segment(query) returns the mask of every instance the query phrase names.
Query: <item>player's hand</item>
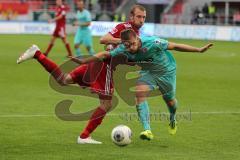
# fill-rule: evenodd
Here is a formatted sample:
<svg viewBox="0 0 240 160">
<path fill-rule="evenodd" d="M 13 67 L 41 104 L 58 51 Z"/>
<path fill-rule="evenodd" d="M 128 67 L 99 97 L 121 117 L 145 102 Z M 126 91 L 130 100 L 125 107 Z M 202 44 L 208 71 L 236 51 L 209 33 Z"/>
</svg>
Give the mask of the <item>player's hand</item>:
<svg viewBox="0 0 240 160">
<path fill-rule="evenodd" d="M 213 45 L 214 44 L 210 43 L 206 45 L 205 46 L 200 48 L 199 51 L 201 53 L 205 52 L 206 51 L 212 47 Z"/>
</svg>

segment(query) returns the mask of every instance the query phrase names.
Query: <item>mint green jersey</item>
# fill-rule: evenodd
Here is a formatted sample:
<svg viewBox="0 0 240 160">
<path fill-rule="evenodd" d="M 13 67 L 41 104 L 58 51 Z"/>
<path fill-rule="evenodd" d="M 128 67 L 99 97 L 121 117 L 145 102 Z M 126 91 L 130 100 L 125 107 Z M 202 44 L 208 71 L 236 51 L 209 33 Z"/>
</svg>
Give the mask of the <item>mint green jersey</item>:
<svg viewBox="0 0 240 160">
<path fill-rule="evenodd" d="M 157 74 L 161 75 L 170 73 L 175 73 L 176 69 L 176 65 L 174 57 L 173 58 L 172 53 L 167 50 L 168 46 L 168 41 L 155 36 L 151 36 L 153 37 L 140 37 L 142 44 L 142 45 L 138 52 L 133 54 L 128 52 L 123 44 L 114 50 L 110 51 L 111 56 L 115 56 L 119 54 L 123 54 L 126 55 L 129 60 L 134 62 L 138 62 L 138 65 L 142 67 L 142 71 L 145 71 L 150 72 L 153 74 Z"/>
<path fill-rule="evenodd" d="M 82 23 L 91 22 L 91 15 L 89 11 L 85 9 L 84 10 L 80 12 L 78 9 L 77 14 L 77 19 L 79 23 Z M 78 28 L 81 30 L 85 30 L 89 28 L 87 26 L 83 26 Z"/>
<path fill-rule="evenodd" d="M 140 73 L 140 77 L 138 78 L 138 82 L 144 83 L 148 85 L 150 89 L 153 89 L 158 88 L 163 96 L 165 100 L 171 100 L 175 98 L 176 88 L 176 65 L 174 57 L 173 58 L 172 53 L 167 50 L 168 46 L 168 41 L 160 38 L 158 37 L 141 37 L 142 46 L 141 47 L 137 53 L 132 54 L 128 52 L 123 44 L 114 50 L 110 51 L 111 56 L 115 56 L 121 54 L 122 54 L 126 55 L 128 60 L 130 61 L 137 62 L 137 66 L 138 65 L 142 68 Z"/>
</svg>

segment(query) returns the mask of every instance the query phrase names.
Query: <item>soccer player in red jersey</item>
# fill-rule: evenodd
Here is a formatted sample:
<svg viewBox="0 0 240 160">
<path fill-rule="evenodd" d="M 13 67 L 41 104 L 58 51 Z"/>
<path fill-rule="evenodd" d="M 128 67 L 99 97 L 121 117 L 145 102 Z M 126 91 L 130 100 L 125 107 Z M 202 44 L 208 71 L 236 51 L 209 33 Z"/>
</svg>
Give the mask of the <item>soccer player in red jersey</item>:
<svg viewBox="0 0 240 160">
<path fill-rule="evenodd" d="M 76 83 L 82 86 L 87 86 L 91 88 L 95 92 L 99 95 L 100 103 L 98 107 L 92 115 L 87 125 L 83 131 L 78 138 L 78 143 L 81 144 L 89 143 L 92 144 L 97 144 L 101 143 L 91 138 L 90 135 L 101 123 L 107 112 L 111 109 L 112 105 L 113 82 L 112 73 L 116 64 L 117 63 L 113 63 L 114 59 L 110 57 L 102 62 L 97 63 L 93 63 L 85 65 L 81 65 L 68 74 L 66 76 L 55 63 L 49 59 L 43 54 L 41 52 L 38 47 L 34 45 L 21 56 L 18 59 L 17 63 L 21 63 L 29 59 L 35 58 L 59 83 L 64 84 L 69 84 Z M 118 25 L 114 29 L 101 39 L 101 43 L 106 44 L 112 44 L 117 45 L 121 42 L 120 39 L 120 34 L 122 30 L 129 29 L 134 29 L 138 35 L 139 34 L 139 30 L 145 21 L 146 13 L 145 8 L 139 5 L 134 5 L 131 10 L 131 20 L 128 22 L 122 23 Z M 93 83 L 88 83 L 84 80 L 84 76 L 88 69 L 94 74 L 90 75 L 94 78 Z M 78 59 L 72 57 L 72 61 L 78 62 Z M 143 123 L 149 123 L 148 121 Z M 146 128 L 149 129 L 150 127 Z"/>
<path fill-rule="evenodd" d="M 64 43 L 68 53 L 68 56 L 72 56 L 72 54 L 70 46 L 67 40 L 66 33 L 66 7 L 64 5 L 62 0 L 56 0 L 57 10 L 56 9 L 56 14 L 55 18 L 49 20 L 49 23 L 55 22 L 56 24 L 56 26 L 52 36 L 49 44 L 47 49 L 44 54 L 45 54 L 47 57 L 49 53 L 54 45 L 56 38 L 61 38 L 63 42 Z"/>
<path fill-rule="evenodd" d="M 109 75 L 109 73 L 106 69 L 105 63 L 94 63 L 86 65 L 82 65 L 76 68 L 67 74 L 63 73 L 59 66 L 44 55 L 36 45 L 33 45 L 18 58 L 17 63 L 19 64 L 27 60 L 32 59 L 36 59 L 53 77 L 60 85 L 77 84 L 82 87 L 90 87 L 92 91 L 98 94 L 100 100 L 100 104 L 91 116 L 89 121 L 86 127 L 83 131 L 78 138 L 77 143 L 82 144 L 101 144 L 101 142 L 95 140 L 90 137 L 90 135 L 101 123 L 108 110 L 112 107 L 111 102 L 113 90 L 112 80 L 108 79 L 105 77 L 99 76 L 98 71 L 105 75 Z"/>
</svg>

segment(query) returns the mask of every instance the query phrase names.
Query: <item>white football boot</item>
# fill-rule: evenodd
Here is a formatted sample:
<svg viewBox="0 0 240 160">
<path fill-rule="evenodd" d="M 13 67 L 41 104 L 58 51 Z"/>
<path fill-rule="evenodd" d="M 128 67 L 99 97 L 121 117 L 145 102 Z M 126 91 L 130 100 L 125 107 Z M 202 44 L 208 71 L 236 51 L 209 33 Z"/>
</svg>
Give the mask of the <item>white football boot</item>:
<svg viewBox="0 0 240 160">
<path fill-rule="evenodd" d="M 29 49 L 24 52 L 17 60 L 17 64 L 19 64 L 23 62 L 33 58 L 36 52 L 36 51 L 40 51 L 39 47 L 36 45 L 32 45 Z"/>
<path fill-rule="evenodd" d="M 90 137 L 83 139 L 79 137 L 81 136 L 78 136 L 77 143 L 80 144 L 101 144 L 103 143 L 95 140 Z"/>
</svg>

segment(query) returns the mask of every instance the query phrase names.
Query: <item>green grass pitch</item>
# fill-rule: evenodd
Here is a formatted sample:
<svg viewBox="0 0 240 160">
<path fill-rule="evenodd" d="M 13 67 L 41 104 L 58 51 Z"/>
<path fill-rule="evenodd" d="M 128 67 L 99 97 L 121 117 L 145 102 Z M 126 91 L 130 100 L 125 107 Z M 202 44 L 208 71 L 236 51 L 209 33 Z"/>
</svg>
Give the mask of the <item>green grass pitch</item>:
<svg viewBox="0 0 240 160">
<path fill-rule="evenodd" d="M 117 108 L 106 117 L 102 125 L 91 135 L 96 139 L 102 141 L 103 145 L 80 145 L 76 144 L 76 138 L 87 122 L 69 122 L 63 121 L 57 118 L 54 112 L 55 106 L 58 102 L 64 99 L 73 99 L 74 103 L 71 109 L 74 113 L 85 112 L 98 104 L 98 100 L 91 98 L 86 98 L 79 96 L 65 95 L 52 90 L 48 84 L 49 76 L 40 66 L 36 61 L 30 61 L 20 65 L 16 65 L 16 60 L 21 52 L 25 51 L 31 44 L 38 44 L 44 51 L 50 39 L 50 36 L 34 35 L 0 35 L 0 144 L 0 160 L 25 160 L 29 159 L 38 160 L 47 159 L 66 160 L 64 159 L 89 160 L 103 159 L 110 160 L 114 159 L 171 160 L 192 160 L 207 159 L 236 160 L 240 159 L 240 99 L 239 95 L 240 87 L 240 47 L 239 43 L 214 41 L 214 47 L 205 54 L 181 53 L 174 52 L 178 67 L 177 70 L 177 96 L 179 103 L 179 107 L 178 112 L 183 116 L 179 118 L 178 131 L 175 136 L 170 136 L 167 130 L 168 122 L 161 117 L 156 117 L 152 120 L 151 124 L 155 139 L 151 141 L 141 141 L 138 136 L 142 128 L 136 117 L 128 121 L 120 117 L 122 113 L 136 113 L 135 107 L 129 106 L 121 100 Z M 133 141 L 128 147 L 118 147 L 111 142 L 110 135 L 112 128 L 119 124 L 126 124 L 133 130 Z M 66 51 L 59 39 L 48 57 L 60 64 L 65 60 Z M 161 97 L 154 97 L 149 99 L 151 113 L 163 113 L 168 111 Z M 171 41 L 200 46 L 204 45 L 208 41 L 190 40 L 181 40 L 171 39 Z M 98 44 L 99 39 L 97 36 L 94 40 L 94 46 L 97 51 L 103 50 L 103 46 Z M 70 35 L 69 40 L 72 44 L 74 38 Z"/>
</svg>

